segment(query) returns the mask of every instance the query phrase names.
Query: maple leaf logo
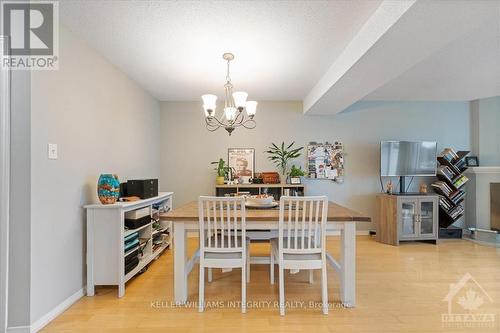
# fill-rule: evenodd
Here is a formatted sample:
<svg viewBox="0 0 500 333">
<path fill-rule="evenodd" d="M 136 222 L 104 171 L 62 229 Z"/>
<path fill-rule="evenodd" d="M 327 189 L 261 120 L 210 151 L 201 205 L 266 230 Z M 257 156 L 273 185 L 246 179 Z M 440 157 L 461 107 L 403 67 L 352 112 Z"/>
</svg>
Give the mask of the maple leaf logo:
<svg viewBox="0 0 500 333">
<path fill-rule="evenodd" d="M 458 304 L 462 306 L 463 309 L 472 311 L 477 309 L 484 303 L 484 299 L 473 290 L 469 289 L 466 293 L 466 295 L 464 296 L 459 297 L 458 302 Z"/>
</svg>

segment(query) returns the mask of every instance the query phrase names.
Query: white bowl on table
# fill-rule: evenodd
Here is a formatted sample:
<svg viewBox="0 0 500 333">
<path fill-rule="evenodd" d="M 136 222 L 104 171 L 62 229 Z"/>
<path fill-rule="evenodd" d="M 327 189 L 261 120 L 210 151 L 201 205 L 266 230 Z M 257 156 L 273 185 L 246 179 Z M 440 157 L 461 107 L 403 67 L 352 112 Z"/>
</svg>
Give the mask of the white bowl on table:
<svg viewBox="0 0 500 333">
<path fill-rule="evenodd" d="M 268 206 L 272 204 L 274 200 L 274 197 L 272 196 L 266 196 L 260 195 L 258 196 L 250 196 L 246 197 L 246 204 L 252 206 Z"/>
</svg>

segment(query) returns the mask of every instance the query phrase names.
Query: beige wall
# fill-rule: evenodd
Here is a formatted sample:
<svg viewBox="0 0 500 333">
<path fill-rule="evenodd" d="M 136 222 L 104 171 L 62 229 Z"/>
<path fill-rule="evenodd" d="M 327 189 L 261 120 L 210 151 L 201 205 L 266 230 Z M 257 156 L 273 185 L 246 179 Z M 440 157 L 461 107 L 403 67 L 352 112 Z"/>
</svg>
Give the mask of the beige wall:
<svg viewBox="0 0 500 333">
<path fill-rule="evenodd" d="M 432 103 L 422 102 L 362 102 L 335 116 L 303 116 L 301 102 L 260 102 L 256 116 L 257 128 L 253 130 L 237 129 L 230 138 L 224 130 L 211 133 L 205 129 L 200 102 L 164 102 L 161 106 L 161 138 L 162 146 L 161 169 L 161 186 L 163 190 L 175 191 L 174 205 L 179 205 L 195 199 L 200 195 L 213 194 L 215 174 L 210 163 L 221 157 L 227 159 L 227 147 L 252 147 L 256 149 L 256 170 L 261 171 L 273 171 L 274 167 L 266 158 L 265 149 L 272 142 L 290 142 L 294 140 L 302 146 L 311 141 L 323 142 L 344 141 L 347 156 L 345 165 L 346 169 L 345 184 L 338 184 L 325 180 L 308 180 L 306 184 L 308 194 L 327 194 L 330 199 L 373 216 L 375 212 L 375 194 L 380 191 L 379 170 L 379 144 L 381 140 L 397 139 L 438 141 L 439 148 L 450 146 L 460 149 L 469 148 L 469 106 L 467 102 Z M 360 223 L 357 229 L 368 229 L 372 226 L 367 223 Z M 413 185 L 415 190 L 422 179 L 415 178 Z M 305 165 L 305 156 L 296 162 Z"/>
<path fill-rule="evenodd" d="M 32 71 L 31 98 L 31 173 L 32 177 L 31 202 L 31 322 L 35 321 L 83 287 L 85 279 L 85 229 L 83 204 L 96 201 L 96 182 L 100 173 L 117 173 L 122 181 L 130 177 L 159 177 L 159 161 L 160 146 L 159 137 L 160 106 L 158 102 L 107 60 L 65 27 L 60 28 L 60 69 L 56 71 Z M 47 160 L 47 143 L 57 143 L 59 147 L 59 160 Z"/>
</svg>

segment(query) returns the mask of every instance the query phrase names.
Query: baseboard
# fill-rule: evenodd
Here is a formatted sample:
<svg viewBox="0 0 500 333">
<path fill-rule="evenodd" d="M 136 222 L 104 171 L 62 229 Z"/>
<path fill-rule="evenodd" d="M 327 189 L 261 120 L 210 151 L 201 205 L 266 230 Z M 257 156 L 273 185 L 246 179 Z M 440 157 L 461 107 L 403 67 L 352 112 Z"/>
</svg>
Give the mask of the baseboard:
<svg viewBox="0 0 500 333">
<path fill-rule="evenodd" d="M 30 333 L 30 326 L 16 326 L 12 327 L 8 327 L 7 329 L 7 333 Z"/>
<path fill-rule="evenodd" d="M 27 332 L 37 332 L 40 330 L 61 314 L 77 301 L 85 295 L 85 288 L 82 288 L 54 308 L 49 312 L 43 316 L 33 323 L 32 322 L 31 329 Z"/>
</svg>

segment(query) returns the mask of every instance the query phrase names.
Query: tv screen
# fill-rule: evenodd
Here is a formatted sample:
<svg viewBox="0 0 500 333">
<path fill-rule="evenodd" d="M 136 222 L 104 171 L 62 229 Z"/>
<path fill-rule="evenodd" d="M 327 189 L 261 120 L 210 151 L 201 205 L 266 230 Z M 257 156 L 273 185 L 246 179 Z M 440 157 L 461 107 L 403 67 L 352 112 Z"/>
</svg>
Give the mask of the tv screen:
<svg viewBox="0 0 500 333">
<path fill-rule="evenodd" d="M 421 141 L 381 141 L 380 164 L 380 170 L 381 176 L 435 176 L 437 164 L 437 142 Z"/>
</svg>

